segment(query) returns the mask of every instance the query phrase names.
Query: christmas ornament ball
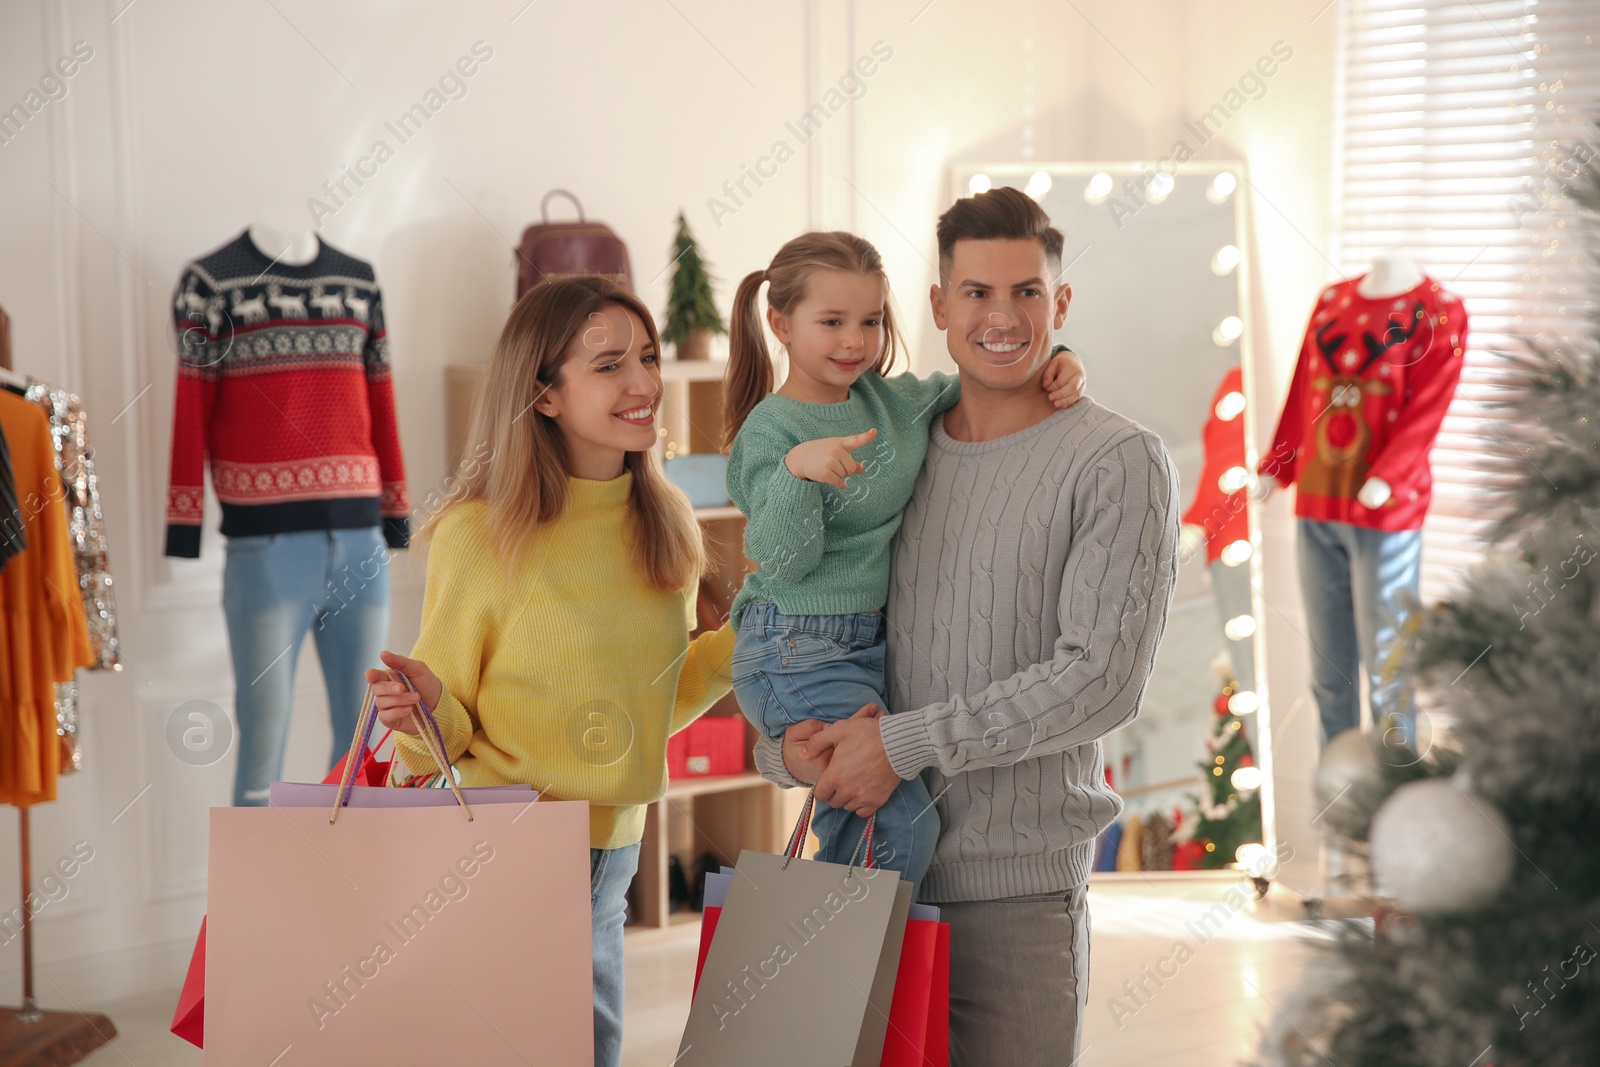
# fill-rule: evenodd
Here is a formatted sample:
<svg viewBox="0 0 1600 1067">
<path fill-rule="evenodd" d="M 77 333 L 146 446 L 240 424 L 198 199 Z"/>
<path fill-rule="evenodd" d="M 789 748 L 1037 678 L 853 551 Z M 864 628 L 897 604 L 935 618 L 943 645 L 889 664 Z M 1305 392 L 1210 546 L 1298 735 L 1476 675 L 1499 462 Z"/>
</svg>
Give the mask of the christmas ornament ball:
<svg viewBox="0 0 1600 1067">
<path fill-rule="evenodd" d="M 1371 742 L 1359 727 L 1341 732 L 1325 744 L 1316 771 L 1315 785 L 1318 798 L 1325 805 L 1332 804 L 1351 788 L 1374 780 L 1380 774 L 1380 766 Z"/>
<path fill-rule="evenodd" d="M 1376 879 L 1390 890 L 1401 909 L 1414 914 L 1438 914 L 1469 911 L 1492 902 L 1507 883 L 1515 855 L 1505 819 L 1493 805 L 1480 798 L 1470 798 L 1448 779 L 1430 779 L 1408 783 L 1395 790 L 1374 815 L 1370 838 L 1371 856 Z"/>
</svg>

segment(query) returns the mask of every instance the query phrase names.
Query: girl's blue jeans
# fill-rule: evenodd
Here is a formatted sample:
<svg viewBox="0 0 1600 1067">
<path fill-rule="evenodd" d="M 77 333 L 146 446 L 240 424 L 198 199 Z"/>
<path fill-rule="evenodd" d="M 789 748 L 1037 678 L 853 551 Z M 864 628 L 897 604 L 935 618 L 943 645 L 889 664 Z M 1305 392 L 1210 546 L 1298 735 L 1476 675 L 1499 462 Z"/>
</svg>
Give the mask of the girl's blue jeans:
<svg viewBox="0 0 1600 1067">
<path fill-rule="evenodd" d="M 764 734 L 781 742 L 788 726 L 810 718 L 834 723 L 873 703 L 888 711 L 884 681 L 886 645 L 882 613 L 812 616 L 784 616 L 771 601 L 747 604 L 739 626 L 732 663 L 733 688 L 745 716 Z M 913 900 L 930 863 L 939 832 L 938 819 L 924 783 L 918 778 L 902 781 L 876 814 L 873 845 L 875 865 L 900 872 L 913 886 Z M 811 825 L 821 844 L 816 859 L 848 864 L 867 823 L 852 812 L 817 802 Z"/>
</svg>

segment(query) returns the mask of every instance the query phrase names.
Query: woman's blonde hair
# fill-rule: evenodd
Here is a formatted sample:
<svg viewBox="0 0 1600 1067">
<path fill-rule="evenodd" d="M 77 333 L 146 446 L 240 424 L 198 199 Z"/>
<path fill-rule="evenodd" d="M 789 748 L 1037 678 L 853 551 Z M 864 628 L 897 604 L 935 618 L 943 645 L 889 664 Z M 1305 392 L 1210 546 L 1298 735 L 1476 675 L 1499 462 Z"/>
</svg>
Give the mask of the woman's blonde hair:
<svg viewBox="0 0 1600 1067">
<path fill-rule="evenodd" d="M 883 282 L 885 299 L 883 314 L 885 338 L 881 353 L 869 370 L 882 375 L 892 370 L 902 343 L 896 323 L 888 282 L 879 253 L 869 241 L 845 231 L 820 231 L 803 234 L 783 245 L 765 270 L 753 272 L 742 280 L 736 292 L 730 326 L 730 364 L 724 384 L 724 450 L 728 449 L 753 408 L 774 389 L 775 373 L 765 339 L 759 308 L 759 291 L 763 283 L 770 283 L 767 296 L 769 306 L 782 314 L 788 314 L 804 299 L 810 277 L 819 270 L 874 275 Z"/>
<path fill-rule="evenodd" d="M 478 458 L 463 462 L 450 496 L 453 503 L 480 499 L 488 505 L 490 530 L 508 565 L 519 557 L 539 526 L 558 517 L 566 508 L 568 468 L 564 438 L 556 421 L 539 411 L 534 403 L 549 389 L 560 385 L 568 350 L 592 315 L 613 304 L 636 315 L 659 354 L 659 336 L 650 312 L 635 294 L 603 276 L 579 275 L 553 279 L 530 289 L 514 306 L 496 343 L 482 393 L 475 405 L 470 438 Z M 686 498 L 670 485 L 653 450 L 625 452 L 624 467 L 632 476 L 628 509 L 630 546 L 634 568 L 652 587 L 669 591 L 685 589 L 698 582 L 706 562 L 700 530 Z M 421 532 L 426 536 L 441 518 L 442 510 L 424 522 Z"/>
</svg>

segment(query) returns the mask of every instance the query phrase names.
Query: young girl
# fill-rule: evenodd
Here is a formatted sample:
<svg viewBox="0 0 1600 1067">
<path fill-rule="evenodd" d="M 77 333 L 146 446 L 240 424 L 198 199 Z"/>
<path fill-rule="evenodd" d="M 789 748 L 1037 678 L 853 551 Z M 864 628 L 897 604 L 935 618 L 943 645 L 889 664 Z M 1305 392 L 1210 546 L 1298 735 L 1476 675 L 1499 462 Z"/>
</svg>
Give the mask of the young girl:
<svg viewBox="0 0 1600 1067">
<path fill-rule="evenodd" d="M 666 741 L 728 691 L 733 636 L 729 627 L 688 640 L 703 559 L 701 536 L 686 496 L 666 481 L 652 448 L 661 389 L 658 331 L 638 297 L 603 278 L 580 276 L 549 281 L 528 292 L 514 307 L 496 345 L 472 434 L 486 460 L 465 471 L 456 501 L 422 529 L 432 535 L 420 636 L 409 658 L 384 651 L 382 661 L 409 677 L 418 693 L 369 669 L 381 721 L 397 731 L 396 753 L 411 770 L 425 773 L 432 765 L 407 716 L 419 696 L 433 710 L 462 785 L 530 783 L 548 799 L 590 802 L 595 1061 L 596 1067 L 616 1067 L 622 1045 L 624 896 L 637 866 L 647 804 L 661 797 L 667 784 Z"/>
<path fill-rule="evenodd" d="M 746 579 L 729 616 L 738 631 L 733 658 L 733 687 L 745 715 L 764 734 L 780 741 L 789 725 L 811 718 L 830 722 L 849 717 L 871 703 L 887 711 L 884 694 L 885 632 L 881 611 L 887 600 L 891 545 L 924 458 L 931 421 L 958 401 L 959 379 L 948 374 L 886 376 L 900 346 L 881 260 L 871 243 L 846 232 L 813 232 L 782 246 L 767 269 L 749 274 L 736 290 L 725 406 L 730 453 L 726 483 L 733 501 L 747 517 L 744 551 L 760 568 Z M 899 871 L 918 890 L 939 831 L 931 800 L 920 778 L 902 782 L 876 815 L 873 845 L 877 865 Z M 823 860 L 848 863 L 867 824 L 856 813 L 818 803 L 813 821 Z M 1081 395 L 1081 363 L 1069 352 L 1059 352 L 1049 362 L 1043 383 L 1057 407 L 1071 406 Z M 778 392 L 756 305 L 761 284 L 769 282 L 767 319 L 789 356 L 789 374 Z M 1017 350 L 1017 359 L 1028 358 L 1032 345 Z"/>
</svg>

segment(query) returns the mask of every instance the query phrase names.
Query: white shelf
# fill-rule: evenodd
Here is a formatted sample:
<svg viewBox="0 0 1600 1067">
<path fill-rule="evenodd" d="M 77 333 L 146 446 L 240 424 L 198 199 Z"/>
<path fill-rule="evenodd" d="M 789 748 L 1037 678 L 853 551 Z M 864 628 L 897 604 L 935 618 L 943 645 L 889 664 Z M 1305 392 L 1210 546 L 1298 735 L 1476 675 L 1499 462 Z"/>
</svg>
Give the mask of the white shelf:
<svg viewBox="0 0 1600 1067">
<path fill-rule="evenodd" d="M 710 359 L 706 360 L 683 360 L 671 359 L 660 362 L 661 375 L 664 382 L 693 382 L 722 381 L 729 365 L 727 360 Z"/>
<path fill-rule="evenodd" d="M 742 517 L 742 512 L 735 506 L 730 504 L 716 507 L 700 507 L 694 509 L 694 515 L 698 521 L 709 521 L 738 518 Z"/>
</svg>

